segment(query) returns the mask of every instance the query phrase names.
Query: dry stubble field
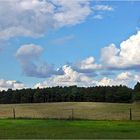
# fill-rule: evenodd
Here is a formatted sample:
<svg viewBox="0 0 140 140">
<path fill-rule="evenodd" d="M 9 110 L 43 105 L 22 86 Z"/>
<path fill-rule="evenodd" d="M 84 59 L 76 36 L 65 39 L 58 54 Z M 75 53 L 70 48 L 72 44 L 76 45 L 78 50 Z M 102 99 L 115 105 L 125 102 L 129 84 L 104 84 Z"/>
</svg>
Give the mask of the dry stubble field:
<svg viewBox="0 0 140 140">
<path fill-rule="evenodd" d="M 13 118 L 13 107 L 15 110 L 15 114 L 17 118 L 47 118 L 68 119 L 73 117 L 75 119 L 83 119 L 102 120 L 129 120 L 130 116 L 130 108 L 132 108 L 132 119 L 135 120 L 140 120 L 140 103 L 127 104 L 117 103 L 105 103 L 85 102 L 63 102 L 61 103 L 47 103 L 27 104 L 1 104 L 0 107 L 0 118 Z"/>
</svg>

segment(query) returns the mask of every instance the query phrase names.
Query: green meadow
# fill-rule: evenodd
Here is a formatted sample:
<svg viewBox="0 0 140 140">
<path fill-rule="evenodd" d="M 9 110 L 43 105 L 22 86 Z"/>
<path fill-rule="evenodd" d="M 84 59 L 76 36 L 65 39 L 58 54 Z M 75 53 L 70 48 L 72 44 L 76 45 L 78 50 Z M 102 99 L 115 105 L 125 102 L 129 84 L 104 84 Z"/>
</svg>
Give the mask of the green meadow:
<svg viewBox="0 0 140 140">
<path fill-rule="evenodd" d="M 48 138 L 49 139 L 123 139 L 136 139 L 140 138 L 140 122 L 138 121 L 102 121 L 72 120 L 74 121 L 68 120 L 25 120 L 27 119 L 19 120 L 14 120 L 6 119 L 4 120 L 0 120 L 0 139 L 44 139 Z"/>
</svg>

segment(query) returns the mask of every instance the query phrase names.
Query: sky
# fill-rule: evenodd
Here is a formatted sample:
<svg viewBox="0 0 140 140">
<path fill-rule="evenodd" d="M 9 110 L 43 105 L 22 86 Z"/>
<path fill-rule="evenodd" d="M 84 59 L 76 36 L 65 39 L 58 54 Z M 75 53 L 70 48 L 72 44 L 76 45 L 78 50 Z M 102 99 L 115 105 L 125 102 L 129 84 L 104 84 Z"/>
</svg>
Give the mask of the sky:
<svg viewBox="0 0 140 140">
<path fill-rule="evenodd" d="M 117 1 L 85 0 L 8 0 L 1 0 L 0 3 L 0 90 L 30 88 L 40 88 L 58 86 L 69 86 L 74 85 L 87 87 L 92 86 L 99 86 L 125 85 L 132 88 L 140 79 L 140 1 Z"/>
</svg>

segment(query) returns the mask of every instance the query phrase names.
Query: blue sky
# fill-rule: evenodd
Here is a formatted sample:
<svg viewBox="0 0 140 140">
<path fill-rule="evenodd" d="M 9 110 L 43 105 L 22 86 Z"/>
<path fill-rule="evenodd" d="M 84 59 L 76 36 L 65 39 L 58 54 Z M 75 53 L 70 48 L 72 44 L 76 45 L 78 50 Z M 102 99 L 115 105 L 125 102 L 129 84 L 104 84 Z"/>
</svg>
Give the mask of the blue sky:
<svg viewBox="0 0 140 140">
<path fill-rule="evenodd" d="M 140 1 L 103 1 L 81 0 L 41 0 L 43 1 L 35 0 L 16 0 L 12 1 L 8 0 L 0 2 L 0 14 L 0 62 L 1 65 L 0 70 L 0 88 L 1 90 L 10 88 L 37 87 L 58 86 L 56 85 L 65 86 L 73 85 L 84 86 L 107 85 L 117 85 L 121 84 L 133 87 L 136 82 L 140 80 L 139 70 L 140 62 L 140 58 L 138 58 L 140 46 L 140 34 L 139 30 L 140 26 Z M 121 48 L 120 44 L 125 41 Z"/>
</svg>

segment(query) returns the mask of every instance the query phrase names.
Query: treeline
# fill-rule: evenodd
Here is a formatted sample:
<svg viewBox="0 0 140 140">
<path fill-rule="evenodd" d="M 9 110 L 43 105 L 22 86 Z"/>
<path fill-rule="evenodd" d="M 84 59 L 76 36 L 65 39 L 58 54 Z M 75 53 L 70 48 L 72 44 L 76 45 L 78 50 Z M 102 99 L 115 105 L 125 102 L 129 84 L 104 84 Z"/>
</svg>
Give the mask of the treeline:
<svg viewBox="0 0 140 140">
<path fill-rule="evenodd" d="M 40 88 L 34 89 L 29 89 L 15 90 L 9 89 L 6 91 L 1 91 L 0 94 L 0 102 L 1 104 L 26 103 L 36 103 L 55 102 L 111 102 L 118 103 L 116 102 L 124 103 L 128 103 L 132 102 L 136 100 L 140 100 L 140 83 L 137 83 L 137 84 L 134 89 L 134 90 L 125 86 L 114 86 L 110 87 L 108 86 L 104 87 L 100 86 L 96 87 L 86 87 L 88 88 L 82 87 L 73 86 L 67 87 L 57 87 L 38 89 Z"/>
</svg>

